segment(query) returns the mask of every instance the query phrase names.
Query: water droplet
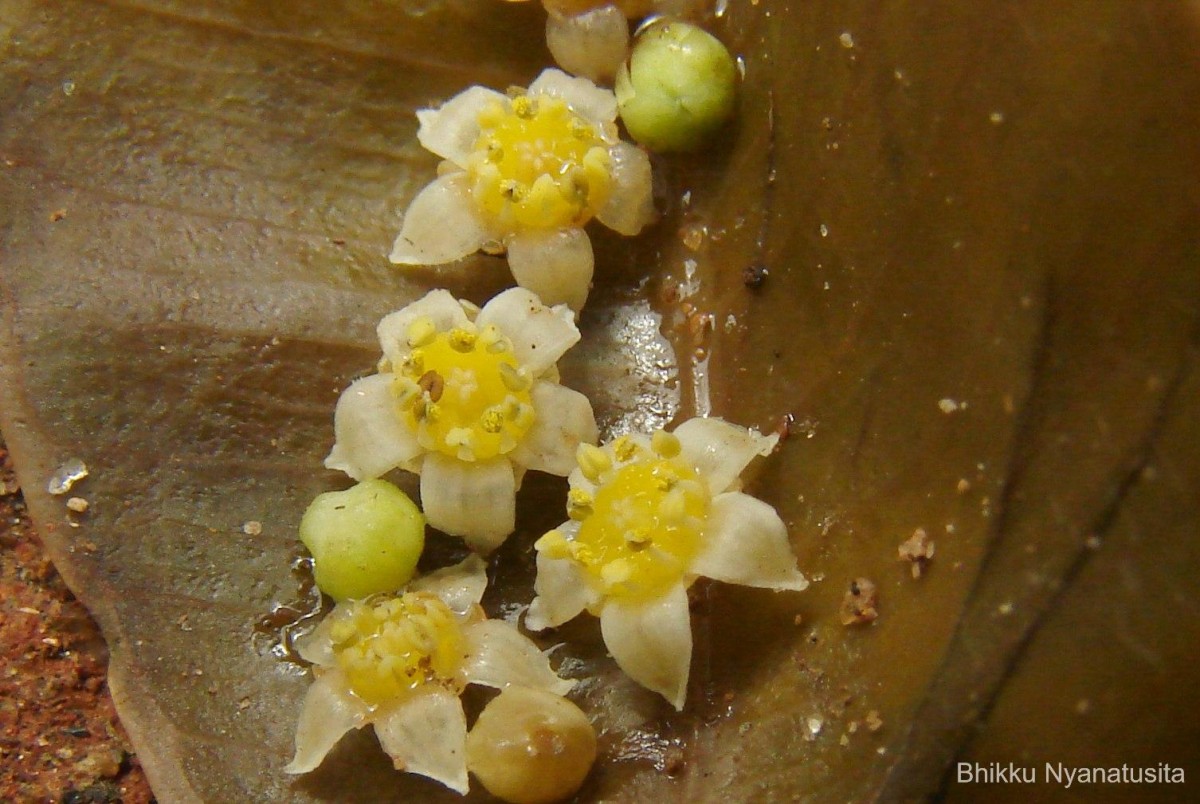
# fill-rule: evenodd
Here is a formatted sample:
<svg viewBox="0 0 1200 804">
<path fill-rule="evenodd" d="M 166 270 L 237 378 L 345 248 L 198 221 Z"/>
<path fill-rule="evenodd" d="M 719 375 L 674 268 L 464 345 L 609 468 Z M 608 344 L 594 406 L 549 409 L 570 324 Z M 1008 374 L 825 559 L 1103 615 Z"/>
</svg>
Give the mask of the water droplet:
<svg viewBox="0 0 1200 804">
<path fill-rule="evenodd" d="M 53 495 L 61 495 L 67 493 L 75 483 L 88 476 L 89 472 L 85 463 L 80 458 L 71 458 L 58 467 L 51 477 L 47 487 L 48 492 Z"/>
</svg>

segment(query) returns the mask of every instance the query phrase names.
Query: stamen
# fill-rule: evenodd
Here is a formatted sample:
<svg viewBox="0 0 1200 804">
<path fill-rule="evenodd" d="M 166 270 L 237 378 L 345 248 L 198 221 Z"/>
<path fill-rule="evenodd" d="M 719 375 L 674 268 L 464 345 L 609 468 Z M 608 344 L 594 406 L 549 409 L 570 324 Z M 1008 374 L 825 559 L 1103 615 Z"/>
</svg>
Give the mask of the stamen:
<svg viewBox="0 0 1200 804">
<path fill-rule="evenodd" d="M 427 394 L 430 401 L 435 403 L 439 401 L 444 393 L 445 383 L 443 377 L 437 372 L 432 369 L 423 373 L 416 384 L 419 388 Z"/>
<path fill-rule="evenodd" d="M 533 381 L 507 347 L 511 343 L 496 326 L 488 326 L 479 332 L 471 322 L 448 331 L 438 333 L 403 359 L 401 372 L 396 375 L 394 389 L 402 416 L 422 446 L 466 462 L 488 459 L 512 451 L 537 420 L 529 391 Z M 413 326 L 413 336 L 424 338 L 426 331 L 423 326 Z"/>
<path fill-rule="evenodd" d="M 500 369 L 500 378 L 508 390 L 515 392 L 520 392 L 527 391 L 532 385 L 532 379 L 529 374 L 523 367 L 519 367 L 507 364 L 501 364 Z"/>
<path fill-rule="evenodd" d="M 612 462 L 608 453 L 596 446 L 584 443 L 577 448 L 576 460 L 586 478 L 593 483 L 599 482 L 600 476 L 612 467 Z"/>
<path fill-rule="evenodd" d="M 334 615 L 341 618 L 331 624 L 330 633 L 335 660 L 344 673 L 353 692 L 370 705 L 380 705 L 404 698 L 423 685 L 434 683 L 456 690 L 461 683 L 455 676 L 462 662 L 464 641 L 456 616 L 440 599 L 428 593 L 409 593 L 400 597 L 351 602 L 348 609 Z"/>
<path fill-rule="evenodd" d="M 480 427 L 486 432 L 492 434 L 500 433 L 503 429 L 505 416 L 502 409 L 498 406 L 494 406 L 485 410 L 479 421 Z"/>
<path fill-rule="evenodd" d="M 455 328 L 448 333 L 448 342 L 451 347 L 457 351 L 465 353 L 474 350 L 477 337 L 476 333 L 464 328 Z"/>
<path fill-rule="evenodd" d="M 631 438 L 627 434 L 617 438 L 613 443 L 613 453 L 617 460 L 623 463 L 631 460 L 641 451 L 641 447 Z"/>
<path fill-rule="evenodd" d="M 507 108 L 497 112 L 490 103 L 478 116 L 480 134 L 467 161 L 472 195 L 480 210 L 502 230 L 521 227 L 546 229 L 585 224 L 604 205 L 612 191 L 612 164 L 607 137 L 556 97 L 513 92 Z"/>
<path fill-rule="evenodd" d="M 576 485 L 568 494 L 567 512 L 570 519 L 579 522 L 578 533 L 565 547 L 550 540 L 544 546 L 558 556 L 566 549 L 573 559 L 609 596 L 642 600 L 658 595 L 671 584 L 678 583 L 700 548 L 712 498 L 694 468 L 677 457 L 664 457 L 661 452 L 673 452 L 678 439 L 659 437 L 651 439 L 652 449 L 646 450 L 632 437 L 622 436 L 603 449 L 585 444 L 576 451 L 581 472 L 596 486 L 593 493 Z"/>
<path fill-rule="evenodd" d="M 423 316 L 410 323 L 407 329 L 407 345 L 411 348 L 427 346 L 436 337 L 437 329 L 433 319 L 427 316 Z"/>
<path fill-rule="evenodd" d="M 658 430 L 653 433 L 651 440 L 651 448 L 658 455 L 664 458 L 673 458 L 680 454 L 681 448 L 681 444 L 677 436 L 662 430 Z"/>
</svg>

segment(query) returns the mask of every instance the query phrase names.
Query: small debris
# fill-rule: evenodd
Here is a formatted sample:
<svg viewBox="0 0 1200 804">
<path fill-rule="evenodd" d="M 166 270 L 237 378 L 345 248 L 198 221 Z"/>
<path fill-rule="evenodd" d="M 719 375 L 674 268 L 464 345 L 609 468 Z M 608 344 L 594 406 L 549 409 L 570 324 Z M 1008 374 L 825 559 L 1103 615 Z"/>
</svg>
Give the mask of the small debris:
<svg viewBox="0 0 1200 804">
<path fill-rule="evenodd" d="M 989 119 L 991 123 L 998 125 L 1004 122 L 1004 114 L 999 111 L 994 111 L 989 114 Z"/>
<path fill-rule="evenodd" d="M 944 413 L 948 415 L 967 408 L 967 403 L 962 401 L 958 401 L 948 398 L 943 398 L 937 403 L 940 410 Z"/>
<path fill-rule="evenodd" d="M 956 486 L 956 490 L 959 495 L 964 494 L 970 490 L 971 486 L 970 481 L 965 478 L 960 478 Z"/>
<path fill-rule="evenodd" d="M 854 48 L 855 44 L 854 38 L 850 32 L 846 31 L 839 35 L 839 42 L 843 48 L 850 49 Z"/>
<path fill-rule="evenodd" d="M 809 717 L 806 722 L 807 730 L 805 740 L 812 741 L 819 735 L 823 728 L 824 722 L 822 718 L 818 717 Z"/>
<path fill-rule="evenodd" d="M 869 731 L 873 733 L 878 732 L 883 726 L 885 724 L 877 710 L 870 710 L 865 717 L 865 722 Z"/>
<path fill-rule="evenodd" d="M 255 520 L 251 520 L 244 523 L 242 527 L 242 530 L 245 535 L 252 536 L 257 536 L 261 535 L 263 531 L 263 527 L 261 522 Z"/>
<path fill-rule="evenodd" d="M 64 208 L 54 210 L 50 215 L 48 219 L 52 222 L 57 222 L 63 220 L 67 214 L 67 210 Z"/>
<path fill-rule="evenodd" d="M 699 224 L 691 224 L 685 226 L 681 231 L 681 238 L 683 243 L 690 251 L 698 251 L 702 245 L 707 234 L 707 228 Z"/>
<path fill-rule="evenodd" d="M 87 477 L 89 472 L 85 463 L 80 458 L 70 458 L 55 470 L 48 483 L 47 489 L 50 494 L 58 496 L 67 493 L 79 481 Z"/>
<path fill-rule="evenodd" d="M 65 506 L 71 511 L 79 514 L 86 513 L 89 509 L 90 505 L 87 499 L 75 496 L 68 499 Z"/>
<path fill-rule="evenodd" d="M 672 746 L 664 752 L 662 763 L 662 770 L 669 776 L 674 777 L 679 775 L 686 768 L 686 757 L 682 748 L 676 746 Z"/>
<path fill-rule="evenodd" d="M 752 289 L 758 289 L 764 284 L 769 274 L 768 268 L 763 263 L 754 263 L 743 269 L 742 281 L 745 287 Z"/>
<path fill-rule="evenodd" d="M 1076 703 L 1074 709 L 1077 715 L 1087 715 L 1090 712 L 1092 705 L 1089 699 L 1085 698 L 1081 698 Z"/>
<path fill-rule="evenodd" d="M 803 616 L 800 614 L 796 614 L 793 619 L 793 623 L 797 626 L 801 626 L 803 622 Z"/>
<path fill-rule="evenodd" d="M 877 608 L 877 593 L 875 584 L 867 578 L 858 578 L 851 583 L 841 605 L 841 623 L 847 626 L 874 622 L 879 616 Z"/>
<path fill-rule="evenodd" d="M 106 779 L 116 777 L 121 771 L 121 766 L 125 759 L 124 753 L 121 749 L 109 748 L 101 748 L 88 753 L 79 764 L 78 769 L 83 771 L 85 775 Z"/>
<path fill-rule="evenodd" d="M 1011 602 L 1005 602 L 998 606 L 997 613 L 1002 616 L 1009 616 L 1013 611 L 1014 607 Z"/>
<path fill-rule="evenodd" d="M 901 544 L 898 549 L 898 560 L 910 562 L 912 577 L 916 579 L 921 577 L 925 567 L 934 556 L 935 544 L 928 536 L 924 528 L 917 528 L 911 537 Z"/>
<path fill-rule="evenodd" d="M 792 428 L 795 423 L 795 416 L 791 413 L 786 413 L 781 415 L 773 431 L 778 439 L 773 452 L 777 452 L 781 449 L 782 443 L 788 439 L 792 433 Z"/>
<path fill-rule="evenodd" d="M 1085 541 L 1085 546 L 1091 550 L 1098 550 L 1102 545 L 1102 541 L 1097 535 L 1090 535 Z"/>
</svg>

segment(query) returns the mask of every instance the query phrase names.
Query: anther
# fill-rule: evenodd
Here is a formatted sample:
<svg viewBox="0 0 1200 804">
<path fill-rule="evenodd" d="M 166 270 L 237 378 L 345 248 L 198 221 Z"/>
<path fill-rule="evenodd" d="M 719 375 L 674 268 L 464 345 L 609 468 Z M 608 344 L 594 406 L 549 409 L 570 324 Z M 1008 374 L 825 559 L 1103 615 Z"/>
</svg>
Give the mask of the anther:
<svg viewBox="0 0 1200 804">
<path fill-rule="evenodd" d="M 681 444 L 677 436 L 662 430 L 658 430 L 653 433 L 651 440 L 651 448 L 658 455 L 664 458 L 672 458 L 678 456 L 681 450 Z"/>
<path fill-rule="evenodd" d="M 576 459 L 578 464 L 585 477 L 594 483 L 599 482 L 600 476 L 611 468 L 612 462 L 609 454 L 599 447 L 589 444 L 583 443 L 577 448 Z"/>
<path fill-rule="evenodd" d="M 445 382 L 442 376 L 434 370 L 430 370 L 423 373 L 416 384 L 421 390 L 427 394 L 430 402 L 436 403 L 441 399 L 444 392 Z"/>
<path fill-rule="evenodd" d="M 498 406 L 492 406 L 484 411 L 479 420 L 479 426 L 485 432 L 492 434 L 496 434 L 501 432 L 503 428 L 505 419 L 503 410 Z"/>
<path fill-rule="evenodd" d="M 613 443 L 613 453 L 617 460 L 624 463 L 629 461 L 637 455 L 640 451 L 639 445 L 626 434 L 617 438 Z"/>
<path fill-rule="evenodd" d="M 410 323 L 406 331 L 408 347 L 413 348 L 427 346 L 435 339 L 437 332 L 436 325 L 430 317 L 424 315 Z"/>
<path fill-rule="evenodd" d="M 517 117 L 528 120 L 533 118 L 537 115 L 538 107 L 537 101 L 527 95 L 521 95 L 512 99 L 512 108 Z"/>
<path fill-rule="evenodd" d="M 447 341 L 452 348 L 461 353 L 466 353 L 470 352 L 474 349 L 477 338 L 476 333 L 464 328 L 455 328 L 448 333 L 447 337 Z"/>
<path fill-rule="evenodd" d="M 508 363 L 500 363 L 499 368 L 500 379 L 507 389 L 514 392 L 522 392 L 528 390 L 532 385 L 532 379 L 527 371 L 522 367 L 516 367 Z"/>
</svg>

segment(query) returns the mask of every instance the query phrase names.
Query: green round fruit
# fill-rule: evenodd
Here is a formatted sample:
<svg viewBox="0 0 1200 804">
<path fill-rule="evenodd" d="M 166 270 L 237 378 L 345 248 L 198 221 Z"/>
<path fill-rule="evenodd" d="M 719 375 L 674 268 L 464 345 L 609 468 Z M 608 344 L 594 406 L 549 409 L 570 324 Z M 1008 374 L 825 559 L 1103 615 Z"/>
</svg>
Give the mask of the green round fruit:
<svg viewBox="0 0 1200 804">
<path fill-rule="evenodd" d="M 637 35 L 629 61 L 618 73 L 614 87 L 621 117 L 630 134 L 637 142 L 654 151 L 688 151 L 698 149 L 731 115 L 734 107 L 737 67 L 731 54 L 718 39 L 697 26 L 680 21 L 662 20 L 649 25 Z"/>
<path fill-rule="evenodd" d="M 399 591 L 412 577 L 424 545 L 425 519 L 418 507 L 405 493 L 386 481 L 373 479 L 358 484 L 344 491 L 322 493 L 315 498 L 303 515 L 299 528 L 299 538 L 313 556 L 314 576 L 319 588 L 335 600 L 361 599 L 377 593 Z"/>
</svg>

